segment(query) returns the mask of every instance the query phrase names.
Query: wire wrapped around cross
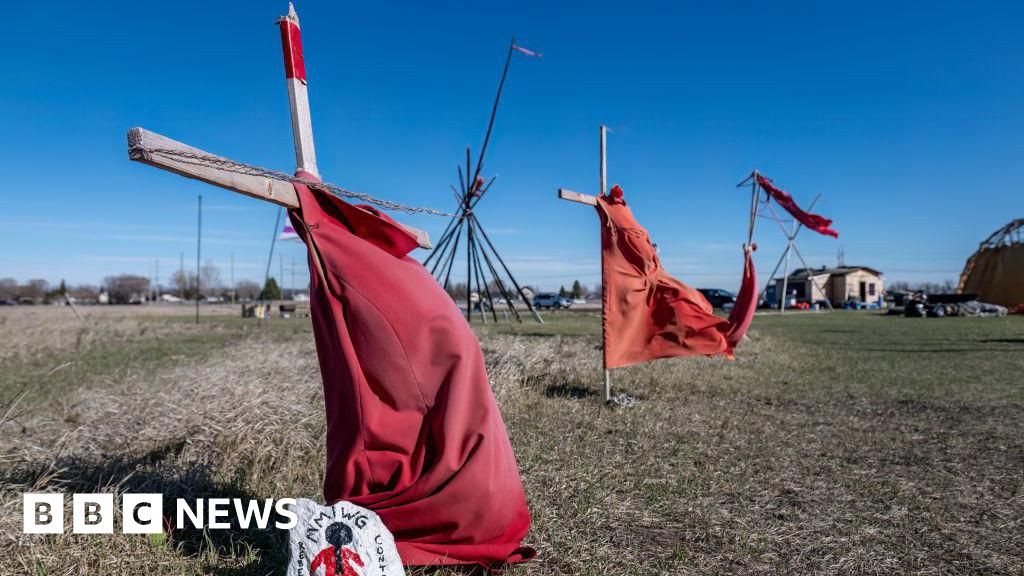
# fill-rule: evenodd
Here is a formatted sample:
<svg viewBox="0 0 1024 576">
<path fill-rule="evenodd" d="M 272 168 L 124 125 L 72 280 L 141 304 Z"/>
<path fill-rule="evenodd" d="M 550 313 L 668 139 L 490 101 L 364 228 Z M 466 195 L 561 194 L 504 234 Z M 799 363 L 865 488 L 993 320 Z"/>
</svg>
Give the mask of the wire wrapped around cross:
<svg viewBox="0 0 1024 576">
<path fill-rule="evenodd" d="M 304 184 L 312 189 L 324 190 L 339 197 L 359 200 L 387 210 L 399 211 L 411 214 L 424 214 L 449 217 L 454 215 L 430 208 L 409 206 L 391 201 L 379 199 L 365 193 L 349 190 L 328 182 L 313 181 L 278 171 L 248 164 L 209 154 L 190 151 L 148 147 L 145 143 L 142 130 L 133 130 L 128 133 L 129 152 L 140 152 L 151 155 L 158 155 L 171 158 L 181 163 L 214 168 L 239 174 L 264 177 L 288 182 Z"/>
</svg>

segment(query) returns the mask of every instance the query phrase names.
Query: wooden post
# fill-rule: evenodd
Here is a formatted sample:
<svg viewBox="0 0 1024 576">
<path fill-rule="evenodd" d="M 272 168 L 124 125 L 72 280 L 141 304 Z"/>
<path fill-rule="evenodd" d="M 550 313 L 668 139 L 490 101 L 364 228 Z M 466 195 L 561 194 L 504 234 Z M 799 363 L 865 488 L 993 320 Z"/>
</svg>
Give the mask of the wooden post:
<svg viewBox="0 0 1024 576">
<path fill-rule="evenodd" d="M 611 379 L 610 370 L 607 365 L 607 335 L 605 321 L 603 314 L 607 296 L 607 280 L 604 276 L 604 258 L 602 249 L 602 359 L 604 394 L 605 402 L 611 402 Z M 601 125 L 599 131 L 599 167 L 600 195 L 606 194 L 607 182 L 606 140 L 607 126 Z M 597 206 L 598 202 L 597 197 L 572 191 L 567 189 L 558 189 L 558 197 L 561 199 L 592 206 Z"/>
<path fill-rule="evenodd" d="M 610 402 L 611 398 L 611 381 L 610 370 L 607 365 L 607 346 L 608 338 L 605 320 L 602 313 L 602 350 L 604 390 L 604 394 L 605 402 Z M 605 196 L 607 191 L 606 135 L 607 133 L 607 128 L 604 124 L 599 127 L 600 141 L 600 195 Z M 602 256 L 601 260 L 602 270 L 602 310 L 604 309 L 607 297 L 607 278 L 604 277 L 604 252 L 602 249 Z"/>
<path fill-rule="evenodd" d="M 68 294 L 65 289 L 62 294 L 67 304 L 72 310 L 79 321 L 84 321 L 73 301 Z"/>
<path fill-rule="evenodd" d="M 317 166 L 307 88 L 307 82 L 299 19 L 293 5 L 289 1 L 289 13 L 279 18 L 278 23 L 280 28 L 291 114 L 291 118 L 297 170 L 302 170 L 320 178 Z"/>
</svg>

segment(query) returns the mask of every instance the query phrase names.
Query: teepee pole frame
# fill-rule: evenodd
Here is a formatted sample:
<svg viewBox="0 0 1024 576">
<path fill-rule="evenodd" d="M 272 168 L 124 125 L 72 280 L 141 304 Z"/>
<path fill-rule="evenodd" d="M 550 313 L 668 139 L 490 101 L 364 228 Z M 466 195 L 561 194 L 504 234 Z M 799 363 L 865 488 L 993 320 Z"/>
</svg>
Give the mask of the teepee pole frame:
<svg viewBox="0 0 1024 576">
<path fill-rule="evenodd" d="M 502 276 L 506 276 L 536 321 L 543 324 L 542 319 L 497 250 L 473 210 L 497 179 L 494 175 L 485 184 L 481 177 L 486 153 L 493 131 L 503 92 L 509 73 L 512 57 L 516 48 L 514 36 L 509 45 L 481 147 L 474 166 L 470 148 L 466 148 L 465 165 L 457 165 L 459 188 L 452 187 L 459 211 L 448 223 L 441 235 L 436 248 L 423 263 L 439 281 L 443 278 L 442 284 L 445 290 L 449 289 L 454 261 L 458 257 L 460 244 L 465 246 L 466 292 L 465 304 L 467 321 L 471 323 L 473 314 L 473 294 L 475 289 L 482 322 L 486 322 L 485 300 L 490 307 L 493 320 L 498 321 L 491 284 L 496 288 L 515 321 L 522 322 L 522 318 L 516 309 L 511 291 L 507 288 Z M 494 260 L 500 265 L 500 269 L 495 265 Z"/>
</svg>

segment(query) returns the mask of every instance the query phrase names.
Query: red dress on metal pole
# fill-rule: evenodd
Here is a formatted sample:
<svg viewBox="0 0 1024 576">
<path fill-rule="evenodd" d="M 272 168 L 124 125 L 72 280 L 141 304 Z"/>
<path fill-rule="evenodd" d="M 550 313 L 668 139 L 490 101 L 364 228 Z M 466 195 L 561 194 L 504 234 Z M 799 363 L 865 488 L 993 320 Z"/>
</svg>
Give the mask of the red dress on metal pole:
<svg viewBox="0 0 1024 576">
<path fill-rule="evenodd" d="M 453 301 L 419 262 L 406 255 L 418 245 L 414 237 L 386 216 L 295 183 L 301 208 L 290 213 L 295 228 L 309 248 L 311 276 L 311 311 L 324 388 L 327 419 L 327 458 L 324 492 L 327 503 L 344 500 L 375 511 L 394 536 L 404 564 L 411 565 L 478 563 L 492 565 L 529 560 L 535 551 L 521 545 L 531 521 L 515 458 L 488 380 L 479 343 Z M 315 179 L 301 171 L 299 177 Z"/>
</svg>

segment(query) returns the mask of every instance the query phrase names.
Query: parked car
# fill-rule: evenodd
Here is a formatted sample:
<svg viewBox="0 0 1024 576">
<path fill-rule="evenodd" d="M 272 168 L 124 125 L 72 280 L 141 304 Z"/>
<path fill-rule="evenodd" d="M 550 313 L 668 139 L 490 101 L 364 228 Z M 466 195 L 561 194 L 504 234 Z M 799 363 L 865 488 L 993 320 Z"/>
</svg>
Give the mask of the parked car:
<svg viewBox="0 0 1024 576">
<path fill-rule="evenodd" d="M 737 300 L 734 295 L 726 290 L 718 289 L 710 289 L 705 288 L 697 290 L 716 308 L 727 309 L 731 309 Z"/>
<path fill-rule="evenodd" d="M 559 309 L 564 308 L 569 309 L 573 302 L 568 298 L 561 296 L 556 293 L 539 293 L 534 296 L 533 303 L 533 307 L 540 309 Z"/>
</svg>

